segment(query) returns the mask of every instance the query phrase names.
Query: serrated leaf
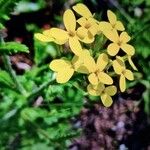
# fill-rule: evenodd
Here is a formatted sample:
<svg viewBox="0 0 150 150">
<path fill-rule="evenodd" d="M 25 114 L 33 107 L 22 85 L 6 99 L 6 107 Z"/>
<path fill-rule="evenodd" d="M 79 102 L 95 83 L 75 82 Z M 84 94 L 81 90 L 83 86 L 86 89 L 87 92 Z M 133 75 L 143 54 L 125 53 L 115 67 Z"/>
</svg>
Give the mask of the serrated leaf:
<svg viewBox="0 0 150 150">
<path fill-rule="evenodd" d="M 10 76 L 6 71 L 0 70 L 0 82 L 1 86 L 2 84 L 6 86 L 12 87 L 13 83 L 14 85 L 13 81 Z"/>
<path fill-rule="evenodd" d="M 6 0 L 8 1 L 4 0 L 0 0 L 0 9 L 1 7 L 0 12 L 1 15 L 0 16 L 1 23 L 3 23 L 9 18 L 9 14 L 11 13 L 16 5 L 16 3 L 20 1 L 21 0 Z"/>
<path fill-rule="evenodd" d="M 5 53 L 6 54 L 10 53 L 9 54 L 13 53 L 24 52 L 28 53 L 29 51 L 28 47 L 26 45 L 16 42 L 6 42 L 5 44 L 1 45 L 0 46 L 0 53 Z"/>
</svg>

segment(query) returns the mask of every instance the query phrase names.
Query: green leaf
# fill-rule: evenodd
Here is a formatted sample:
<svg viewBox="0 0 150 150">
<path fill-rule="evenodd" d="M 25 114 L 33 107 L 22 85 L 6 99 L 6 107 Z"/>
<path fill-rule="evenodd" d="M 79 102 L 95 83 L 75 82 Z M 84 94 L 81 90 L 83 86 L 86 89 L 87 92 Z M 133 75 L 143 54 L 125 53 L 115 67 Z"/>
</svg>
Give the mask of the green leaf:
<svg viewBox="0 0 150 150">
<path fill-rule="evenodd" d="M 0 70 L 0 84 L 3 85 L 7 86 L 12 87 L 12 85 L 14 85 L 13 81 L 10 76 L 6 71 Z"/>
<path fill-rule="evenodd" d="M 24 52 L 28 53 L 29 51 L 28 47 L 26 45 L 16 42 L 6 42 L 5 44 L 1 45 L 0 46 L 0 53 L 10 54 L 11 53 Z"/>
<path fill-rule="evenodd" d="M 14 6 L 15 7 L 17 2 L 21 1 L 19 0 L 10 0 L 4 1 L 6 0 L 0 0 L 0 19 L 2 24 L 9 19 L 9 18 L 10 13 L 14 10 Z"/>
</svg>

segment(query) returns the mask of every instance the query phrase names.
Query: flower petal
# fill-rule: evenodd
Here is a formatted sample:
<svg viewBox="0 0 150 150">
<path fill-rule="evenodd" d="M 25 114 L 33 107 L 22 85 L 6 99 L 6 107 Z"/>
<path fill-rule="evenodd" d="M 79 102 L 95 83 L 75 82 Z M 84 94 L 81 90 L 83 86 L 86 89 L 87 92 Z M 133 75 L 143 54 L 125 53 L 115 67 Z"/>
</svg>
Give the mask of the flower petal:
<svg viewBox="0 0 150 150">
<path fill-rule="evenodd" d="M 114 83 L 113 82 L 113 81 L 111 77 L 105 73 L 103 72 L 99 72 L 98 74 L 98 78 L 101 83 L 109 85 Z"/>
<path fill-rule="evenodd" d="M 122 44 L 121 47 L 121 49 L 129 55 L 132 56 L 135 54 L 135 50 L 134 47 L 128 44 Z"/>
<path fill-rule="evenodd" d="M 130 70 L 126 69 L 123 74 L 124 74 L 124 75 L 127 79 L 132 81 L 133 79 L 134 81 L 134 76 L 132 72 Z"/>
<path fill-rule="evenodd" d="M 97 64 L 97 69 L 99 69 L 99 71 L 103 71 L 107 65 L 109 61 L 109 59 L 107 55 L 108 54 L 106 54 L 104 53 L 100 54 L 97 60 L 96 66 Z"/>
<path fill-rule="evenodd" d="M 73 10 L 75 11 L 82 16 L 86 18 L 92 17 L 92 13 L 90 11 L 87 7 L 86 5 L 79 3 L 77 5 L 73 6 Z"/>
<path fill-rule="evenodd" d="M 111 96 L 115 95 L 117 93 L 117 89 L 116 86 L 112 85 L 113 86 L 109 86 L 105 88 L 105 93 L 106 93 Z"/>
<path fill-rule="evenodd" d="M 87 34 L 88 30 L 87 29 L 83 27 L 80 27 L 78 28 L 76 33 L 78 37 L 82 40 L 86 37 L 88 33 Z"/>
<path fill-rule="evenodd" d="M 97 85 L 95 86 L 91 84 L 90 83 L 87 87 L 87 90 L 89 94 L 95 96 L 99 96 L 100 94 L 98 90 L 97 89 Z M 95 87 L 96 87 L 96 88 L 95 89 Z"/>
<path fill-rule="evenodd" d="M 57 41 L 58 41 L 64 44 L 65 43 L 67 42 L 69 37 L 67 32 L 61 29 L 55 28 L 51 28 L 50 31 L 51 36 Z"/>
<path fill-rule="evenodd" d="M 103 33 L 109 40 L 113 42 L 118 43 L 119 39 L 119 36 L 116 30 L 105 30 Z"/>
<path fill-rule="evenodd" d="M 67 67 L 71 67 L 71 63 L 69 61 L 61 59 L 53 59 L 55 60 L 51 61 L 50 66 L 49 64 L 50 69 L 56 72 L 60 71 L 61 69 Z"/>
<path fill-rule="evenodd" d="M 88 29 L 90 33 L 94 36 L 98 33 L 99 29 L 98 25 L 96 24 L 92 24 L 92 26 Z"/>
<path fill-rule="evenodd" d="M 69 31 L 75 31 L 76 27 L 76 19 L 74 14 L 72 10 L 69 9 L 65 11 L 63 17 L 64 24 L 68 32 Z"/>
<path fill-rule="evenodd" d="M 137 71 L 138 69 L 137 68 L 134 64 L 131 58 L 131 56 L 126 56 L 128 57 L 128 61 L 132 68 Z"/>
<path fill-rule="evenodd" d="M 96 70 L 96 65 L 95 61 L 93 57 L 89 55 L 85 55 L 84 60 L 84 66 L 86 66 L 87 70 L 88 68 L 89 73 L 95 72 Z"/>
<path fill-rule="evenodd" d="M 107 30 L 112 30 L 112 25 L 109 23 L 105 21 L 100 21 L 99 24 L 99 30 L 102 32 L 109 31 Z"/>
<path fill-rule="evenodd" d="M 117 19 L 116 16 L 112 11 L 108 10 L 107 13 L 108 18 L 109 22 L 113 25 L 116 24 Z"/>
<path fill-rule="evenodd" d="M 97 85 L 98 83 L 98 79 L 95 73 L 91 73 L 88 77 L 89 82 L 93 85 Z"/>
<path fill-rule="evenodd" d="M 128 43 L 126 42 L 130 41 L 131 37 L 126 33 L 128 32 L 122 32 L 120 35 L 120 41 L 124 43 Z"/>
<path fill-rule="evenodd" d="M 111 97 L 106 93 L 105 93 L 101 95 L 101 99 L 104 106 L 106 107 L 110 107 L 112 105 L 113 101 Z"/>
<path fill-rule="evenodd" d="M 84 43 L 85 43 L 89 44 L 93 42 L 95 38 L 94 37 L 92 33 L 88 31 L 87 34 L 87 36 L 82 40 L 80 40 Z"/>
<path fill-rule="evenodd" d="M 114 56 L 118 54 L 116 53 L 118 53 L 120 48 L 118 44 L 116 43 L 112 43 L 108 45 L 107 51 L 110 56 Z"/>
<path fill-rule="evenodd" d="M 80 26 L 85 27 L 87 20 L 85 17 L 82 17 L 78 19 L 77 22 L 78 22 Z"/>
<path fill-rule="evenodd" d="M 125 65 L 122 61 L 116 59 L 115 61 L 114 59 L 112 66 L 113 64 L 113 68 L 116 74 L 121 74 L 122 72 L 125 68 L 124 64 Z"/>
<path fill-rule="evenodd" d="M 115 26 L 115 30 L 116 29 L 120 31 L 124 31 L 125 30 L 124 26 L 121 21 L 117 21 Z"/>
<path fill-rule="evenodd" d="M 62 69 L 60 69 L 62 70 L 58 72 L 56 76 L 56 81 L 59 83 L 64 83 L 68 82 L 71 77 L 72 77 L 74 73 L 74 69 L 67 67 Z"/>
<path fill-rule="evenodd" d="M 119 81 L 119 85 L 121 92 L 124 92 L 126 88 L 126 82 L 125 78 L 123 74 L 121 74 Z"/>
<path fill-rule="evenodd" d="M 70 48 L 75 55 L 79 56 L 82 52 L 82 48 L 80 42 L 79 42 L 77 37 L 70 37 L 69 40 L 69 44 Z"/>
<path fill-rule="evenodd" d="M 40 33 L 36 33 L 35 35 L 34 33 L 34 37 L 40 41 L 45 42 L 51 42 L 55 40 L 51 37 L 46 36 Z"/>
</svg>

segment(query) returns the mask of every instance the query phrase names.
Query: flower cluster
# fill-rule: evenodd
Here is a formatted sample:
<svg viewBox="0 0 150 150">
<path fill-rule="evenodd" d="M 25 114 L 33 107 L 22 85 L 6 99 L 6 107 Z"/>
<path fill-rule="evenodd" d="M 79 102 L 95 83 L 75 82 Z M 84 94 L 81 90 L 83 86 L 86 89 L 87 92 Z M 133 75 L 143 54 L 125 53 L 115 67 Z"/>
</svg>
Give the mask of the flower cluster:
<svg viewBox="0 0 150 150">
<path fill-rule="evenodd" d="M 90 95 L 96 96 L 100 96 L 103 104 L 107 107 L 111 106 L 113 101 L 111 97 L 116 94 L 117 90 L 116 85 L 113 85 L 114 81 L 113 76 L 119 77 L 119 83 L 120 91 L 124 92 L 126 88 L 126 79 L 130 80 L 134 80 L 133 72 L 126 68 L 126 61 L 135 70 L 137 70 L 136 66 L 133 63 L 131 57 L 134 55 L 135 51 L 134 47 L 127 43 L 132 39 L 124 30 L 125 30 L 124 26 L 121 21 L 118 21 L 115 14 L 111 10 L 107 10 L 108 22 L 104 21 L 99 21 L 94 18 L 94 16 L 87 7 L 83 4 L 80 3 L 72 7 L 73 10 L 69 9 L 64 12 L 63 19 L 64 25 L 66 30 L 61 29 L 57 28 L 51 28 L 46 30 L 42 33 L 36 33 L 35 37 L 41 41 L 46 42 L 54 42 L 61 45 L 68 43 L 71 51 L 74 55 L 71 61 L 65 58 L 55 59 L 50 63 L 50 69 L 56 72 L 56 81 L 59 83 L 65 83 L 69 81 L 72 76 L 76 73 L 84 74 L 87 78 L 88 85 L 87 86 L 87 90 Z M 100 36 L 99 37 L 103 36 L 108 41 L 104 43 L 103 49 L 98 51 L 93 48 L 87 49 L 88 46 L 96 44 L 96 37 Z M 76 19 L 74 12 L 76 12 L 80 18 Z M 97 47 L 101 47 L 101 45 L 96 45 Z"/>
</svg>

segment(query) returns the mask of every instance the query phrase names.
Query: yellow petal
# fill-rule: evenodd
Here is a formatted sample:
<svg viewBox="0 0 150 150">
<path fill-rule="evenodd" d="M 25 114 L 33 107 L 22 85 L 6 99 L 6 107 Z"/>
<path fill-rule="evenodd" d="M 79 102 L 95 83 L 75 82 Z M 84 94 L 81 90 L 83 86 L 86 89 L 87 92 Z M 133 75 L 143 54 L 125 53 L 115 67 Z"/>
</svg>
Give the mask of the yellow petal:
<svg viewBox="0 0 150 150">
<path fill-rule="evenodd" d="M 88 29 L 90 33 L 94 36 L 96 35 L 99 30 L 99 28 L 97 24 L 94 24 Z"/>
<path fill-rule="evenodd" d="M 92 56 L 88 56 L 88 55 L 84 57 L 84 65 L 86 66 L 89 71 L 89 73 L 95 72 L 96 70 L 96 64 L 94 58 Z"/>
<path fill-rule="evenodd" d="M 46 29 L 48 30 L 43 31 L 43 33 L 45 36 L 52 37 L 51 33 L 51 29 Z"/>
<path fill-rule="evenodd" d="M 88 77 L 89 82 L 93 85 L 97 85 L 98 83 L 98 79 L 95 73 L 91 73 Z"/>
<path fill-rule="evenodd" d="M 77 22 L 78 22 L 80 26 L 85 27 L 87 20 L 85 17 L 82 17 L 78 19 Z"/>
<path fill-rule="evenodd" d="M 104 92 L 105 88 L 104 84 L 102 83 L 100 83 L 97 85 L 97 89 L 100 95 L 102 92 Z"/>
<path fill-rule="evenodd" d="M 133 74 L 130 70 L 126 69 L 123 73 L 125 77 L 129 80 L 134 80 L 134 78 Z"/>
<path fill-rule="evenodd" d="M 130 41 L 131 37 L 126 33 L 128 32 L 122 32 L 120 35 L 120 41 L 124 43 L 128 43 L 126 42 Z"/>
<path fill-rule="evenodd" d="M 102 22 L 99 22 L 99 30 L 102 32 L 109 31 L 107 30 L 112 30 L 112 25 L 108 22 L 104 21 L 100 21 Z"/>
<path fill-rule="evenodd" d="M 68 82 L 71 77 L 72 77 L 74 73 L 74 69 L 67 67 L 62 69 L 61 68 L 61 72 L 60 70 L 56 75 L 56 81 L 59 83 L 64 83 Z"/>
<path fill-rule="evenodd" d="M 103 72 L 99 72 L 98 74 L 98 78 L 101 83 L 109 85 L 114 83 L 113 82 L 113 81 L 111 77 L 105 73 Z"/>
<path fill-rule="evenodd" d="M 124 63 L 118 60 L 114 60 L 113 63 L 113 68 L 116 74 L 121 74 L 124 69 L 125 69 L 124 64 Z"/>
<path fill-rule="evenodd" d="M 98 68 L 100 72 L 101 71 L 104 70 L 107 65 L 109 61 L 109 59 L 107 55 L 108 54 L 103 53 L 101 54 L 100 54 L 97 60 L 97 65 L 96 63 L 97 66 L 97 70 Z"/>
<path fill-rule="evenodd" d="M 131 56 L 128 56 L 128 59 L 129 63 L 133 69 L 137 71 L 138 70 L 136 66 L 134 64 L 131 58 Z"/>
<path fill-rule="evenodd" d="M 82 52 L 83 51 L 81 45 L 76 36 L 74 37 L 70 37 L 69 40 L 69 44 L 70 48 L 75 55 L 79 56 Z"/>
<path fill-rule="evenodd" d="M 112 43 L 108 45 L 107 50 L 107 51 L 110 56 L 114 56 L 118 54 L 116 53 L 118 53 L 120 48 L 118 44 L 116 43 Z"/>
<path fill-rule="evenodd" d="M 59 41 L 64 44 L 65 43 L 67 42 L 69 37 L 67 32 L 61 29 L 55 28 L 51 28 L 50 31 L 52 37 L 57 41 Z"/>
<path fill-rule="evenodd" d="M 116 56 L 116 59 L 118 63 L 122 66 L 125 66 L 125 62 L 123 58 L 124 57 Z"/>
<path fill-rule="evenodd" d="M 112 11 L 108 10 L 107 13 L 108 18 L 109 22 L 113 25 L 116 24 L 117 19 L 116 16 Z"/>
<path fill-rule="evenodd" d="M 34 33 L 34 37 L 39 40 L 43 42 L 51 42 L 55 40 L 51 37 L 48 37 L 40 33 L 36 33 L 35 35 Z"/>
<path fill-rule="evenodd" d="M 50 66 L 49 64 L 50 69 L 56 72 L 60 71 L 61 69 L 67 67 L 71 67 L 71 63 L 69 61 L 61 59 L 53 59 L 55 60 L 51 61 Z"/>
<path fill-rule="evenodd" d="M 121 47 L 121 49 L 129 55 L 132 56 L 135 54 L 135 50 L 134 47 L 128 44 L 122 44 Z"/>
<path fill-rule="evenodd" d="M 87 35 L 88 30 L 87 29 L 83 27 L 79 27 L 77 30 L 76 35 L 77 33 L 77 35 L 81 40 L 85 38 Z"/>
<path fill-rule="evenodd" d="M 115 95 L 117 93 L 117 89 L 116 86 L 112 85 L 113 86 L 109 86 L 105 88 L 105 93 L 106 93 L 111 96 Z"/>
<path fill-rule="evenodd" d="M 89 44 L 93 42 L 95 38 L 94 37 L 92 33 L 88 31 L 87 34 L 87 36 L 82 40 L 80 40 L 84 43 L 85 43 Z"/>
<path fill-rule="evenodd" d="M 73 10 L 75 11 L 82 16 L 86 18 L 92 17 L 92 13 L 90 11 L 87 7 L 86 5 L 79 3 L 77 5 L 73 6 Z"/>
<path fill-rule="evenodd" d="M 66 41 L 67 40 L 63 40 L 59 38 L 60 39 L 57 39 L 53 37 L 52 37 L 51 30 L 53 33 L 53 28 L 52 30 L 50 29 L 43 31 L 43 35 L 49 37 L 47 38 L 53 38 L 53 42 L 54 42 L 60 45 L 64 44 Z M 67 34 L 67 33 L 66 32 L 66 34 Z"/>
<path fill-rule="evenodd" d="M 115 26 L 115 30 L 116 29 L 120 31 L 124 31 L 125 30 L 124 26 L 121 21 L 117 21 Z"/>
<path fill-rule="evenodd" d="M 126 82 L 125 78 L 123 74 L 121 74 L 119 81 L 119 85 L 121 92 L 124 92 L 126 88 Z"/>
<path fill-rule="evenodd" d="M 88 59 L 89 61 L 89 57 L 91 57 L 89 51 L 84 49 L 81 54 L 82 55 L 78 56 L 75 55 L 72 60 L 72 63 L 75 69 L 75 71 L 86 74 L 89 74 L 90 73 L 88 69 L 85 64 L 87 64 L 87 61 L 89 64 Z"/>
<path fill-rule="evenodd" d="M 116 30 L 105 30 L 103 33 L 109 40 L 113 42 L 118 43 L 119 39 L 119 36 Z"/>
<path fill-rule="evenodd" d="M 105 86 L 101 83 L 97 84 L 99 85 L 94 85 L 90 84 L 87 86 L 87 90 L 89 94 L 95 96 L 99 96 L 105 88 Z"/>
<path fill-rule="evenodd" d="M 80 66 L 76 69 L 76 73 L 77 72 L 84 74 L 89 74 L 89 71 L 86 66 L 82 65 Z"/>
<path fill-rule="evenodd" d="M 63 17 L 64 24 L 68 32 L 69 31 L 75 31 L 76 25 L 76 19 L 74 14 L 72 10 L 69 9 L 65 11 Z"/>
<path fill-rule="evenodd" d="M 96 90 L 92 84 L 90 84 L 87 86 L 87 90 L 90 95 L 95 96 L 99 96 L 99 93 L 97 89 Z"/>
<path fill-rule="evenodd" d="M 101 98 L 102 102 L 105 107 L 110 107 L 112 105 L 113 101 L 112 99 L 108 94 L 104 93 L 101 95 Z"/>
</svg>

